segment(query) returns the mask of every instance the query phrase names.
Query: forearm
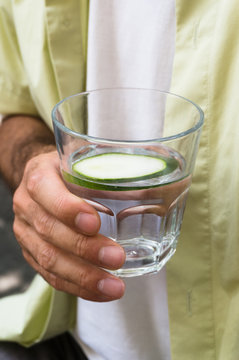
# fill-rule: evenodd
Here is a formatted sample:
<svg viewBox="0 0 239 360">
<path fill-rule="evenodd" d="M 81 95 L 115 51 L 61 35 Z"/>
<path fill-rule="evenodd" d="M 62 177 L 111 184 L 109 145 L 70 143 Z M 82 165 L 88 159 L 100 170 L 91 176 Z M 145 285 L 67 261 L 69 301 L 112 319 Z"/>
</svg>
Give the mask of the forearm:
<svg viewBox="0 0 239 360">
<path fill-rule="evenodd" d="M 48 152 L 55 149 L 55 143 L 53 134 L 49 128 L 45 124 L 42 120 L 34 117 L 22 115 L 13 115 L 6 118 L 0 126 L 0 171 L 1 175 L 5 180 L 13 191 L 17 188 L 21 181 L 26 163 L 31 158 L 39 154 Z"/>
</svg>

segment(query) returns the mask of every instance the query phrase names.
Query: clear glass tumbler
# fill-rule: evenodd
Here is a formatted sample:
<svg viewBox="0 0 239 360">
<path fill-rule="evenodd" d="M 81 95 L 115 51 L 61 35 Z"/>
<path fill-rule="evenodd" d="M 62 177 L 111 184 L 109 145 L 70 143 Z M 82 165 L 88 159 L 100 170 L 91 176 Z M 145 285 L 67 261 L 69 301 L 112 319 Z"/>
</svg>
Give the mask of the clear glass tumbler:
<svg viewBox="0 0 239 360">
<path fill-rule="evenodd" d="M 56 143 L 60 159 L 60 164 L 63 178 L 68 189 L 73 193 L 89 202 L 100 213 L 101 223 L 100 233 L 119 243 L 127 253 L 124 267 L 112 273 L 122 277 L 129 277 L 158 272 L 174 253 L 179 235 L 188 191 L 190 186 L 203 122 L 203 111 L 195 104 L 189 100 L 177 95 L 157 90 L 143 89 L 102 89 L 74 95 L 63 100 L 54 107 L 52 114 Z"/>
</svg>

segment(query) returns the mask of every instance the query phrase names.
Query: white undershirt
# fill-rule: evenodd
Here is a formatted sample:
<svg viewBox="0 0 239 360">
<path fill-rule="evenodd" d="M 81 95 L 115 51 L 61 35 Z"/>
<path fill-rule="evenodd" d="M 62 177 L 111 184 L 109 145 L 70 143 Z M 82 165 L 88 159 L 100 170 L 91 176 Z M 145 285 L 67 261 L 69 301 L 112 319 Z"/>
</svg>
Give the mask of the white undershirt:
<svg viewBox="0 0 239 360">
<path fill-rule="evenodd" d="M 174 52 L 175 34 L 175 10 L 174 0 L 90 0 L 87 75 L 87 89 L 118 87 L 138 87 L 168 90 L 170 85 Z M 90 360 L 170 360 L 170 346 L 166 280 L 166 270 L 165 268 L 155 275 L 126 279 L 126 295 L 120 300 L 107 303 L 97 303 L 78 299 L 78 306 L 77 323 L 75 335 Z"/>
</svg>

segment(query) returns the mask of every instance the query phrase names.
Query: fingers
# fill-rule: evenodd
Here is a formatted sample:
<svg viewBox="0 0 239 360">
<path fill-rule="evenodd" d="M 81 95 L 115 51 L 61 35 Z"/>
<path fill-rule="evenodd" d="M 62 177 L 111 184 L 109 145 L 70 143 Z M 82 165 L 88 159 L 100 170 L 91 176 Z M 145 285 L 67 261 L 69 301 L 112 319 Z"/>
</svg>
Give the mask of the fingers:
<svg viewBox="0 0 239 360">
<path fill-rule="evenodd" d="M 22 250 L 23 255 L 26 260 L 49 284 L 57 290 L 59 291 L 63 291 L 75 296 L 80 297 L 86 300 L 101 302 L 105 302 L 115 300 L 121 297 L 121 295 L 116 297 L 114 293 L 112 296 L 102 295 L 104 294 L 98 294 L 92 293 L 92 292 L 82 288 L 81 287 L 63 279 L 58 277 L 52 273 L 49 272 L 42 268 L 26 250 Z"/>
<path fill-rule="evenodd" d="M 49 284 L 58 290 L 64 291 L 77 296 L 94 301 L 108 301 L 120 298 L 124 293 L 124 284 L 122 280 L 114 277 L 110 274 L 82 259 L 73 255 L 66 254 L 65 252 L 46 242 L 39 237 L 30 226 L 20 221 L 15 221 L 14 225 L 14 229 L 25 258 L 33 268 L 41 274 Z"/>
<path fill-rule="evenodd" d="M 14 206 L 16 216 L 14 226 L 15 233 L 17 232 L 20 239 L 21 233 L 24 233 L 24 229 L 19 229 L 19 225 L 22 222 L 26 223 L 32 226 L 39 237 L 59 248 L 88 261 L 98 266 L 113 270 L 121 268 L 125 260 L 125 253 L 121 247 L 115 242 L 99 234 L 90 237 L 79 233 L 68 227 L 57 219 L 49 214 L 37 204 L 35 202 L 28 198 L 28 202 L 21 200 L 21 196 L 19 200 Z M 26 248 L 33 246 L 32 242 L 28 243 L 28 238 L 24 238 L 20 241 Z M 32 248 L 32 253 L 38 252 L 38 248 Z"/>
<path fill-rule="evenodd" d="M 98 214 L 93 207 L 83 200 L 68 191 L 65 186 L 60 175 L 57 155 L 55 152 L 50 155 L 41 155 L 33 159 L 28 163 L 25 171 L 24 180 L 26 189 L 32 199 L 44 208 L 47 212 L 55 217 L 60 221 L 71 227 L 88 235 L 91 235 L 97 233 L 100 227 L 100 219 Z"/>
<path fill-rule="evenodd" d="M 52 153 L 38 156 L 29 161 L 25 169 L 22 182 L 14 194 L 13 205 L 15 214 L 14 227 L 14 232 L 23 252 L 24 256 L 31 266 L 43 276 L 47 282 L 57 289 L 94 301 L 108 301 L 120 298 L 124 293 L 124 282 L 101 268 L 114 270 L 120 268 L 125 260 L 125 254 L 122 248 L 116 243 L 98 233 L 100 225 L 99 215 L 92 206 L 69 192 L 63 182 L 59 170 L 57 153 Z"/>
</svg>

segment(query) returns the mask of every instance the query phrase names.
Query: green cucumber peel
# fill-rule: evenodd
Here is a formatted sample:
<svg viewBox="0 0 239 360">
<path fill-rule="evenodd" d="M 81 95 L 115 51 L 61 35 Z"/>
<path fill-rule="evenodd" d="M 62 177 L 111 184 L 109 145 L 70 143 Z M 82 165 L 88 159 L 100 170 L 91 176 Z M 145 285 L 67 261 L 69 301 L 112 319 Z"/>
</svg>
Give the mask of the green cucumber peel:
<svg viewBox="0 0 239 360">
<path fill-rule="evenodd" d="M 133 154 L 114 152 L 99 154 L 93 156 L 84 158 L 77 161 L 72 165 L 73 172 L 82 180 L 94 182 L 102 182 L 111 184 L 128 182 L 141 181 L 169 174 L 178 168 L 179 164 L 175 158 L 168 158 L 161 156 L 154 156 L 137 154 Z"/>
<path fill-rule="evenodd" d="M 102 184 L 89 181 L 81 179 L 63 170 L 62 169 L 62 174 L 65 181 L 75 185 L 94 190 L 111 191 L 125 191 L 144 190 L 156 188 L 174 183 L 178 181 L 180 179 L 176 179 L 173 181 L 169 181 L 152 185 L 130 186 L 122 186 L 114 184 Z M 185 177 L 180 178 L 181 181 L 183 179 L 187 176 L 183 176 Z"/>
</svg>

